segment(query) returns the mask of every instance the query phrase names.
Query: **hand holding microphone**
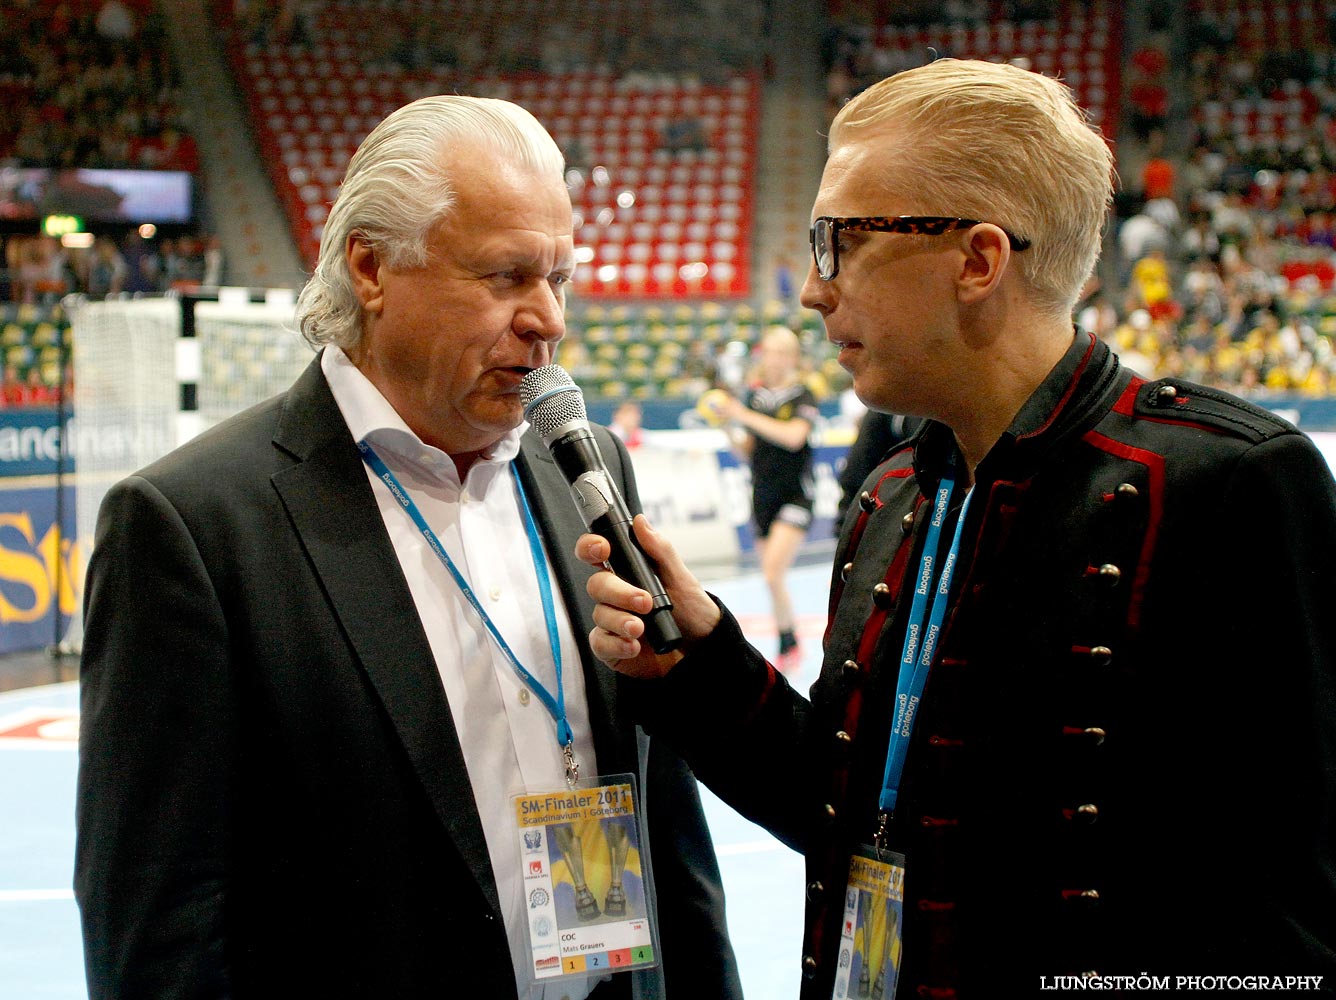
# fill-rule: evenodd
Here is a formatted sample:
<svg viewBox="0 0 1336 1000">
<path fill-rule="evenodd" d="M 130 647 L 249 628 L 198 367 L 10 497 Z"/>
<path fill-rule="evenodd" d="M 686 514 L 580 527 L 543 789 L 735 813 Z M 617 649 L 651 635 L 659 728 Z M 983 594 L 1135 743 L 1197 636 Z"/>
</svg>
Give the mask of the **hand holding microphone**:
<svg viewBox="0 0 1336 1000">
<path fill-rule="evenodd" d="M 672 614 L 672 603 L 646 555 L 633 537 L 631 514 L 604 463 L 588 423 L 585 405 L 580 389 L 560 366 L 551 365 L 531 371 L 522 381 L 520 391 L 526 417 L 541 436 L 571 488 L 572 496 L 588 530 L 606 538 L 612 551 L 608 561 L 616 575 L 651 594 L 652 609 L 642 616 L 646 628 L 642 639 L 657 653 L 666 653 L 678 647 L 683 639 Z"/>
</svg>

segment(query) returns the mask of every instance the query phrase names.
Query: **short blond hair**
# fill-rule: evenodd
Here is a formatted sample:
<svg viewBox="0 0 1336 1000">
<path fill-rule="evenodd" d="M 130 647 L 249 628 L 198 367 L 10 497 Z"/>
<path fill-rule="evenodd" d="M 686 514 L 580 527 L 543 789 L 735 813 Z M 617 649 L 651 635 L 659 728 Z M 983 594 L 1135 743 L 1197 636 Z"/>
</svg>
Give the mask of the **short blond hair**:
<svg viewBox="0 0 1336 1000">
<path fill-rule="evenodd" d="M 896 145 L 886 148 L 886 179 L 912 198 L 915 214 L 950 215 L 992 222 L 1033 245 L 1013 257 L 1033 294 L 1034 305 L 1047 312 L 1070 314 L 1100 255 L 1103 227 L 1113 198 L 1113 154 L 1100 132 L 1076 103 L 1070 89 L 1059 81 L 1012 65 L 971 60 L 944 59 L 886 78 L 856 96 L 841 109 L 830 128 L 828 150 L 874 138 L 881 132 L 895 132 Z"/>
</svg>

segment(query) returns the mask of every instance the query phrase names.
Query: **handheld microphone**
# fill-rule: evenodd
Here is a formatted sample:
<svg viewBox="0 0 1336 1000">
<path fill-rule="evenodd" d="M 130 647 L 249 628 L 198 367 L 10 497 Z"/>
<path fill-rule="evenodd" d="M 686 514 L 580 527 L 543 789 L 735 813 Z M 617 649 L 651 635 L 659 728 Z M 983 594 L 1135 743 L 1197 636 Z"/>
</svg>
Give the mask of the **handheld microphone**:
<svg viewBox="0 0 1336 1000">
<path fill-rule="evenodd" d="M 564 476 L 587 529 L 608 539 L 611 547 L 610 566 L 619 577 L 650 593 L 653 603 L 651 611 L 643 617 L 645 628 L 643 639 L 657 653 L 667 652 L 681 645 L 682 636 L 671 613 L 673 605 L 649 560 L 633 537 L 631 513 L 606 468 L 587 420 L 587 413 L 581 390 L 561 366 L 549 365 L 530 372 L 521 381 L 520 392 L 526 418 L 540 435 Z"/>
</svg>

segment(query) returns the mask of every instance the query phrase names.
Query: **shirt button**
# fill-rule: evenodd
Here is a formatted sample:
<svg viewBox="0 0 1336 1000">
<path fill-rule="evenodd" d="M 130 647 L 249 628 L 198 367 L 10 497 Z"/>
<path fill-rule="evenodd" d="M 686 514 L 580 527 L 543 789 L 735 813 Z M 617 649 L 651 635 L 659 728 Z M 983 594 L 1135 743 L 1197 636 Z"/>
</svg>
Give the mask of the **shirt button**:
<svg viewBox="0 0 1336 1000">
<path fill-rule="evenodd" d="M 490 588 L 489 593 L 490 598 L 494 601 L 500 600 L 502 593 L 502 587 L 494 585 Z"/>
<path fill-rule="evenodd" d="M 530 691 L 526 688 L 521 688 L 518 694 L 518 699 L 521 705 L 526 706 L 530 703 L 531 696 Z"/>
</svg>

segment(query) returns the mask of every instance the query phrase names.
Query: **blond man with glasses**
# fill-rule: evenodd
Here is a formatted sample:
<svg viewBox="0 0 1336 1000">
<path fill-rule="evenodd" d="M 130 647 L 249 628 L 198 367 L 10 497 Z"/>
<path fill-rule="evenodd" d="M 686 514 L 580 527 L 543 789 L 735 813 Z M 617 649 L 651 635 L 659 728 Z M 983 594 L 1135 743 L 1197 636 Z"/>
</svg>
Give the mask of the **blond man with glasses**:
<svg viewBox="0 0 1336 1000">
<path fill-rule="evenodd" d="M 686 647 L 657 657 L 637 642 L 647 596 L 606 573 L 593 576 L 595 654 L 633 680 L 626 691 L 644 725 L 673 744 L 708 786 L 807 857 L 806 929 L 801 962 L 803 1000 L 867 996 L 990 998 L 1085 986 L 1076 977 L 1103 976 L 1108 986 L 1276 983 L 1331 987 L 1336 973 L 1336 871 L 1331 826 L 1336 810 L 1336 617 L 1329 612 L 1336 553 L 1336 483 L 1312 441 L 1275 415 L 1218 391 L 1127 369 L 1098 338 L 1072 325 L 1072 308 L 1098 257 L 1113 184 L 1111 149 L 1061 83 L 1013 66 L 946 59 L 881 81 L 848 103 L 834 120 L 811 233 L 813 257 L 801 301 L 819 313 L 860 398 L 872 408 L 927 419 L 867 477 L 837 542 L 822 671 L 806 699 L 744 642 L 738 626 L 643 519 L 637 527 L 672 596 Z M 861 969 L 862 901 L 882 872 L 887 924 L 903 931 L 874 968 Z M 587 535 L 576 550 L 588 562 L 605 557 L 607 543 Z"/>
</svg>

